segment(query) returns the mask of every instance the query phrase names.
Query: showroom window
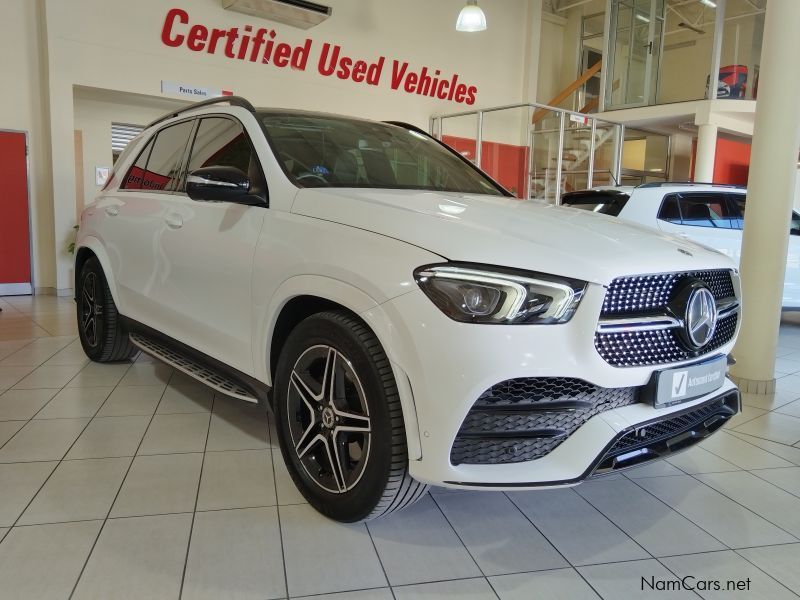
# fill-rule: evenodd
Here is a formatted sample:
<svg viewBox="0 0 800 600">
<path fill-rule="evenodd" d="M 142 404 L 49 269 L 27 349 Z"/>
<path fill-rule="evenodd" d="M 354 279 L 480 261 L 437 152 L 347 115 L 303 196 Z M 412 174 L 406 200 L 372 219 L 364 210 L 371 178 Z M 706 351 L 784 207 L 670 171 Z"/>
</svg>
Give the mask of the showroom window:
<svg viewBox="0 0 800 600">
<path fill-rule="evenodd" d="M 665 197 L 658 215 L 658 219 L 677 224 L 700 227 L 731 229 L 735 228 L 733 220 L 738 216 L 733 214 L 733 210 L 727 201 L 726 194 L 714 193 L 694 193 L 690 194 L 671 194 Z"/>
<path fill-rule="evenodd" d="M 142 126 L 129 124 L 117 123 L 111 122 L 112 159 L 114 165 L 118 159 L 130 142 L 143 132 L 144 128 Z"/>
<path fill-rule="evenodd" d="M 165 128 L 156 133 L 155 142 L 151 141 L 139 157 L 129 172 L 124 185 L 124 189 L 140 189 L 157 191 L 173 189 L 179 176 L 182 159 L 193 125 L 193 121 L 189 120 Z M 147 155 L 146 162 L 142 158 Z"/>
</svg>

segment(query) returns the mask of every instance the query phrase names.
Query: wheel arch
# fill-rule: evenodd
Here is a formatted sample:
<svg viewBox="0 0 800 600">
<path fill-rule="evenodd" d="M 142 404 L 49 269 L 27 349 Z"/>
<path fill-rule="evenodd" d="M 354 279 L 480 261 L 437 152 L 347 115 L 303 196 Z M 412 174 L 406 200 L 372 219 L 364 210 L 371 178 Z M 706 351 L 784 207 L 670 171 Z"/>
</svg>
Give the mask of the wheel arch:
<svg viewBox="0 0 800 600">
<path fill-rule="evenodd" d="M 101 242 L 96 238 L 87 236 L 82 239 L 75 249 L 74 280 L 74 286 L 75 294 L 77 297 L 78 281 L 82 267 L 89 258 L 93 257 L 97 258 L 100 263 L 114 301 L 119 311 L 122 312 L 122 308 L 120 304 L 116 280 L 108 257 Z"/>
<path fill-rule="evenodd" d="M 324 276 L 304 275 L 291 278 L 282 284 L 274 296 L 267 314 L 271 317 L 262 329 L 265 333 L 260 343 L 254 348 L 256 356 L 256 368 L 264 369 L 256 377 L 274 387 L 274 374 L 280 352 L 291 331 L 304 319 L 314 314 L 330 310 L 344 310 L 359 320 L 378 338 L 391 364 L 403 410 L 409 459 L 413 460 L 421 458 L 421 443 L 412 387 L 407 374 L 394 356 L 384 331 L 377 331 L 362 315 L 366 311 L 379 308 L 379 303 L 359 289 L 347 283 Z M 259 360 L 258 353 L 260 349 L 264 354 Z"/>
</svg>

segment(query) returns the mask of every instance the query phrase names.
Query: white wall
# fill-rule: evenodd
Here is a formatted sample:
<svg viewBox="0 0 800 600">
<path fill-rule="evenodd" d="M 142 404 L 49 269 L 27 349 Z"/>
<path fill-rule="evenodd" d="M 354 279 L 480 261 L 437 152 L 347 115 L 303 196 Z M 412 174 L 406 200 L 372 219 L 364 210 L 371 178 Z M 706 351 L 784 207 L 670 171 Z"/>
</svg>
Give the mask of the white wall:
<svg viewBox="0 0 800 600">
<path fill-rule="evenodd" d="M 32 131 L 35 260 L 37 287 L 55 288 L 68 294 L 72 285 L 71 257 L 63 250 L 72 235 L 76 209 L 74 129 L 83 130 L 84 196 L 94 195 L 94 167 L 107 160 L 106 129 L 111 120 L 136 122 L 141 101 L 122 101 L 130 108 L 100 115 L 75 90 L 78 86 L 160 98 L 161 80 L 235 91 L 259 105 L 315 109 L 381 119 L 401 119 L 426 127 L 432 114 L 453 112 L 470 107 L 389 88 L 392 60 L 408 61 L 411 69 L 440 69 L 443 75 L 459 74 L 461 82 L 478 87 L 476 108 L 525 101 L 536 87 L 528 57 L 538 54 L 539 47 L 529 42 L 531 35 L 538 37 L 538 18 L 542 0 L 485 0 L 481 3 L 489 23 L 488 31 L 475 34 L 458 33 L 453 26 L 464 0 L 369 0 L 326 0 L 333 8 L 333 18 L 308 31 L 223 10 L 219 0 L 136 0 L 4 0 L 0 31 L 4 47 L 14 49 L 15 60 L 4 60 L 4 76 L 15 84 L 0 97 L 0 127 Z M 238 60 L 164 45 L 160 38 L 166 12 L 174 6 L 188 11 L 191 22 L 221 28 L 252 26 L 275 29 L 278 40 L 297 45 L 310 37 L 313 43 L 308 69 L 300 71 Z M 380 86 L 370 86 L 319 75 L 316 64 L 323 42 L 339 43 L 348 55 L 371 62 L 385 55 L 386 64 Z"/>
</svg>

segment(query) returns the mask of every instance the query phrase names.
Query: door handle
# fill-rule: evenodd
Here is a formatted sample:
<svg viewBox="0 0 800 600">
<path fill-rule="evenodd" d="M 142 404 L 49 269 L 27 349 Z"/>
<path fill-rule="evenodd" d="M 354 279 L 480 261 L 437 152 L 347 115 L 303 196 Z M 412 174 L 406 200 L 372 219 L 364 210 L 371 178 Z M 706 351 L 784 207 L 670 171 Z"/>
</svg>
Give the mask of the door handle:
<svg viewBox="0 0 800 600">
<path fill-rule="evenodd" d="M 165 217 L 165 221 L 168 227 L 172 229 L 180 229 L 183 225 L 183 220 L 181 216 L 177 214 L 172 214 Z"/>
<path fill-rule="evenodd" d="M 116 216 L 120 213 L 118 207 L 114 206 L 109 206 L 105 208 L 105 211 L 108 216 Z"/>
</svg>

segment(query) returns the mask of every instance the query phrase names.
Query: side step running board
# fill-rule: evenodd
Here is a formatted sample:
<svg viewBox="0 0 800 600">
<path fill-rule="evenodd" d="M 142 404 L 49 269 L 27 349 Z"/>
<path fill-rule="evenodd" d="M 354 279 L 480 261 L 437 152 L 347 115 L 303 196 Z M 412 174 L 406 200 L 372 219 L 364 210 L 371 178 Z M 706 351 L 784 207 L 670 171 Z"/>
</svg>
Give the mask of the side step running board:
<svg viewBox="0 0 800 600">
<path fill-rule="evenodd" d="M 252 403 L 258 403 L 258 399 L 248 390 L 235 381 L 194 361 L 186 356 L 175 351 L 149 338 L 136 333 L 130 333 L 131 342 L 144 352 L 153 356 L 223 394 Z"/>
</svg>

